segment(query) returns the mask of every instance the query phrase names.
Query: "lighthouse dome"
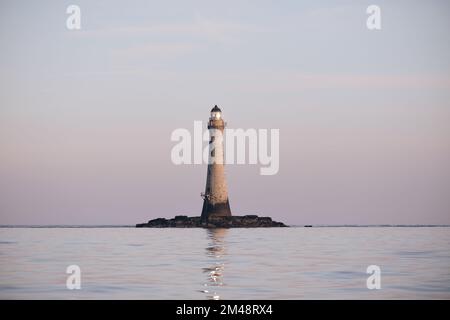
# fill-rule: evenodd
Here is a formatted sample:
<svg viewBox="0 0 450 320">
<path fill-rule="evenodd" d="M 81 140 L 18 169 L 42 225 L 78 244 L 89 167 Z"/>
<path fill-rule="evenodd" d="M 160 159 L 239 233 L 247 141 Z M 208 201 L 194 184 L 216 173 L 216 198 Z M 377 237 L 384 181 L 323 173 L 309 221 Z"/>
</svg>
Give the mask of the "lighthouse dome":
<svg viewBox="0 0 450 320">
<path fill-rule="evenodd" d="M 211 114 L 211 115 L 210 119 L 213 120 L 220 120 L 221 118 L 221 110 L 216 104 L 213 109 L 212 107 Z"/>
<path fill-rule="evenodd" d="M 216 105 L 215 104 L 214 108 L 211 109 L 211 112 L 221 112 L 221 109 Z"/>
</svg>

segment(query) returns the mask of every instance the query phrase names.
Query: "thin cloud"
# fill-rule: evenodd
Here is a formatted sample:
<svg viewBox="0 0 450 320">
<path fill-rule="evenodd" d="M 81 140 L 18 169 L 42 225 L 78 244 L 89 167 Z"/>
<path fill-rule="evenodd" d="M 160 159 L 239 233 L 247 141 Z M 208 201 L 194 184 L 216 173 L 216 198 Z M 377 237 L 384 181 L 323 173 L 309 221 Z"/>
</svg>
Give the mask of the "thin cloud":
<svg viewBox="0 0 450 320">
<path fill-rule="evenodd" d="M 267 32 L 267 30 L 258 26 L 226 21 L 209 20 L 197 15 L 191 22 L 181 23 L 170 23 L 150 25 L 130 26 L 117 26 L 94 30 L 83 30 L 74 34 L 75 36 L 88 38 L 98 40 L 107 40 L 114 39 L 119 43 L 124 39 L 134 38 L 134 45 L 126 45 L 112 50 L 112 54 L 113 58 L 121 58 L 132 59 L 144 57 L 151 58 L 159 58 L 174 57 L 192 53 L 208 46 L 220 44 L 225 46 L 238 44 L 244 37 L 257 32 Z"/>
<path fill-rule="evenodd" d="M 228 80 L 229 83 L 239 83 L 239 87 L 234 90 L 249 90 L 257 92 L 292 92 L 307 89 L 421 89 L 450 89 L 450 77 L 442 75 L 426 74 L 415 74 L 411 75 L 399 74 L 366 75 L 346 74 L 315 74 L 293 73 L 286 72 L 282 73 L 266 72 L 257 72 L 259 73 L 230 76 Z"/>
<path fill-rule="evenodd" d="M 209 20 L 201 17 L 196 17 L 193 21 L 185 23 L 170 23 L 150 25 L 132 26 L 121 26 L 111 27 L 93 30 L 83 30 L 75 34 L 83 37 L 96 38 L 151 37 L 186 37 L 199 39 L 203 39 L 216 42 L 223 42 L 244 34 L 248 34 L 258 32 L 267 32 L 268 30 L 259 26 L 226 21 Z"/>
<path fill-rule="evenodd" d="M 133 46 L 121 49 L 116 49 L 113 53 L 114 58 L 125 58 L 132 59 L 145 57 L 148 58 L 167 58 L 176 57 L 192 53 L 201 47 L 201 46 L 191 43 L 145 43 L 145 44 Z"/>
</svg>

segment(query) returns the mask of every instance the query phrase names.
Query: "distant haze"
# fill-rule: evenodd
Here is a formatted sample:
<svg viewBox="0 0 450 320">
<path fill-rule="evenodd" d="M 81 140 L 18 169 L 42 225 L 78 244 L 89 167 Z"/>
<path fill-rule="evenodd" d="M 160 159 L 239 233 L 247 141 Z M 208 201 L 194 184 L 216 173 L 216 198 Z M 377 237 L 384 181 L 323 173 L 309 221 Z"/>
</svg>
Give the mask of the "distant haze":
<svg viewBox="0 0 450 320">
<path fill-rule="evenodd" d="M 0 224 L 132 224 L 158 217 L 172 217 L 177 214 L 200 215 L 206 175 L 206 165 L 175 166 L 170 159 L 172 131 L 177 128 L 193 129 L 194 120 L 206 120 L 215 103 L 222 108 L 224 118 L 232 128 L 280 128 L 280 170 L 276 176 L 261 176 L 257 165 L 230 165 L 226 167 L 231 208 L 234 215 L 256 214 L 291 224 L 450 224 L 450 1 L 376 1 L 382 12 L 382 30 L 370 31 L 366 28 L 366 9 L 373 1 L 104 1 L 76 0 L 81 9 L 81 31 L 71 31 L 66 28 L 66 9 L 73 1 L 41 1 L 1 0 L 0 8 Z"/>
</svg>

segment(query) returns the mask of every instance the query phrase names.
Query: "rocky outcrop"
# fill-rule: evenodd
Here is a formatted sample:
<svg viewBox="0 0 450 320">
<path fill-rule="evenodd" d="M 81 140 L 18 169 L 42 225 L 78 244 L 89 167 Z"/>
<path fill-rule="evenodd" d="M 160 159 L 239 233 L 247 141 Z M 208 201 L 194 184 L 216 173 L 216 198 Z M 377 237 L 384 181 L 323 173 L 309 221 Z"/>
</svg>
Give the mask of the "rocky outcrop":
<svg viewBox="0 0 450 320">
<path fill-rule="evenodd" d="M 274 221 L 269 217 L 259 217 L 256 215 L 247 215 L 243 216 L 210 217 L 207 222 L 201 221 L 200 217 L 176 216 L 173 219 L 159 218 L 151 220 L 146 223 L 137 224 L 136 227 L 141 228 L 145 227 L 152 228 L 226 228 L 248 228 L 271 227 L 288 227 L 283 223 Z"/>
</svg>

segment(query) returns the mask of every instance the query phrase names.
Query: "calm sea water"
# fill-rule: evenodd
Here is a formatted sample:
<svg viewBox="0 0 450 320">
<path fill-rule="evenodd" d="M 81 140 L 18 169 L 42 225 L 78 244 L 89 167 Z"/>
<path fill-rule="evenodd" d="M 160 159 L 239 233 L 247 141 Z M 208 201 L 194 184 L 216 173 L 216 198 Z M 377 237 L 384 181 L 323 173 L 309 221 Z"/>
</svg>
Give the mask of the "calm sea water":
<svg viewBox="0 0 450 320">
<path fill-rule="evenodd" d="M 446 227 L 358 227 L 343 227 L 303 228 L 291 228 L 210 230 L 198 229 L 76 228 L 0 228 L 0 299 L 418 299 L 450 299 L 450 228 Z M 369 290 L 366 286 L 366 267 L 377 264 L 381 269 L 381 290 Z M 74 264 L 81 268 L 81 290 L 66 289 L 66 267 Z"/>
</svg>

